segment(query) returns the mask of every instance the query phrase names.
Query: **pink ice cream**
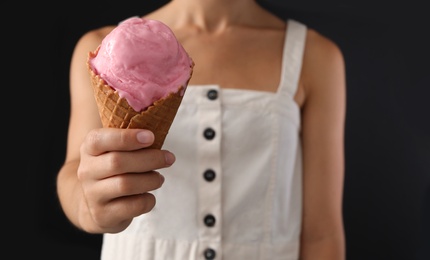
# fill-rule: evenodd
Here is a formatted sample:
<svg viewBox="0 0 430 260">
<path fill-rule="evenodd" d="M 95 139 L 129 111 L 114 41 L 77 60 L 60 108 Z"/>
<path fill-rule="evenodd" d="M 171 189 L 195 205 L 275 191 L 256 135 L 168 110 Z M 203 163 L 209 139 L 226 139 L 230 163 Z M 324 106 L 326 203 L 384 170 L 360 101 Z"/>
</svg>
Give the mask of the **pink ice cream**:
<svg viewBox="0 0 430 260">
<path fill-rule="evenodd" d="M 177 40 L 174 34 L 169 27 L 158 21 L 134 17 L 126 20 L 121 23 L 104 38 L 101 44 L 96 52 L 96 56 L 89 60 L 89 64 L 93 71 L 101 77 L 109 85 L 117 91 L 120 97 L 125 98 L 133 109 L 139 112 L 145 109 L 155 101 L 164 98 L 173 92 L 177 92 L 181 86 L 185 89 L 189 80 L 193 62 L 183 47 Z"/>
</svg>

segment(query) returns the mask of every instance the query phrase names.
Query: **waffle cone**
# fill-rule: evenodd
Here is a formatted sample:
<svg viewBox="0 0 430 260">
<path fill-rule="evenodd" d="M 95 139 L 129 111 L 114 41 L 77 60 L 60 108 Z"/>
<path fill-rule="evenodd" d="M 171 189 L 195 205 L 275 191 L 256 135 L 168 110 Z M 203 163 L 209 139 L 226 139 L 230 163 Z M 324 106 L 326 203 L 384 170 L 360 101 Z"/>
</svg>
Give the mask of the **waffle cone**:
<svg viewBox="0 0 430 260">
<path fill-rule="evenodd" d="M 125 99 L 120 97 L 116 91 L 101 78 L 93 72 L 88 65 L 95 98 L 98 107 L 99 113 L 103 127 L 124 128 L 138 128 L 151 130 L 154 134 L 155 138 L 154 143 L 148 148 L 161 149 L 182 100 L 184 90 L 187 88 L 182 85 L 176 93 L 172 93 L 165 98 L 159 100 L 145 110 L 140 112 L 135 111 L 128 103 Z"/>
</svg>

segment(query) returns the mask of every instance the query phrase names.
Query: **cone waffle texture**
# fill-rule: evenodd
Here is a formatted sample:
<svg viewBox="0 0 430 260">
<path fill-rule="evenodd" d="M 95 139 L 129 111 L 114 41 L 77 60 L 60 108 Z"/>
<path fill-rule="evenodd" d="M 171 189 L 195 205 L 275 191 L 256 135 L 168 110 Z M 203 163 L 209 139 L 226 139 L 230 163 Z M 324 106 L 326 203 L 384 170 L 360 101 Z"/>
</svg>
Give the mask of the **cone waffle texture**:
<svg viewBox="0 0 430 260">
<path fill-rule="evenodd" d="M 93 87 L 94 93 L 103 127 L 124 128 L 138 128 L 151 130 L 155 136 L 154 144 L 149 148 L 161 149 L 182 100 L 183 94 L 187 86 L 181 86 L 177 93 L 172 93 L 165 98 L 159 100 L 145 110 L 140 112 L 135 111 L 128 103 L 125 99 L 120 97 L 116 91 L 103 80 L 100 76 L 95 74 L 87 63 L 91 78 L 91 82 Z"/>
</svg>

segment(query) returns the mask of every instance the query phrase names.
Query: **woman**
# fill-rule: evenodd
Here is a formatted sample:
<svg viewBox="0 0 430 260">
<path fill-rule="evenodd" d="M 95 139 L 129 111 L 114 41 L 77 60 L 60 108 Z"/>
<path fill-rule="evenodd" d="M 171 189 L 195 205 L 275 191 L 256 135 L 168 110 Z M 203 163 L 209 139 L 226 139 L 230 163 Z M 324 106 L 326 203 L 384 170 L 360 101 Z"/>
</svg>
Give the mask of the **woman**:
<svg viewBox="0 0 430 260">
<path fill-rule="evenodd" d="M 89 79 L 85 61 L 89 51 L 95 50 L 102 40 L 115 26 L 109 26 L 88 32 L 78 41 L 73 54 L 70 71 L 71 114 L 65 162 L 58 175 L 58 195 L 65 214 L 76 227 L 90 233 L 104 233 L 102 259 L 317 259 L 345 259 L 342 216 L 343 164 L 343 134 L 345 111 L 345 77 L 343 56 L 336 44 L 317 32 L 294 20 L 283 21 L 260 6 L 253 0 L 174 0 L 144 17 L 162 21 L 170 27 L 195 62 L 194 72 L 179 110 L 162 150 L 144 149 L 154 141 L 153 134 L 147 130 L 102 128 Z"/>
</svg>

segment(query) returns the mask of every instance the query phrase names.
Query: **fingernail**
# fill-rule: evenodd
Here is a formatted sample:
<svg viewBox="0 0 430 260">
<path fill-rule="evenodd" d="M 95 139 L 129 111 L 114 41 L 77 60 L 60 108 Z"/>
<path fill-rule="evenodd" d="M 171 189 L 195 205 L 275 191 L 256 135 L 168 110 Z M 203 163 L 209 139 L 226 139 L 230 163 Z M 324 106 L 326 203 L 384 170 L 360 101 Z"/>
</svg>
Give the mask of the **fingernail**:
<svg viewBox="0 0 430 260">
<path fill-rule="evenodd" d="M 137 140 L 141 143 L 145 144 L 152 143 L 154 138 L 153 133 L 149 131 L 141 131 L 137 133 Z"/>
<path fill-rule="evenodd" d="M 174 154 L 170 153 L 172 152 L 167 152 L 166 150 L 165 155 L 165 161 L 167 165 L 171 165 L 175 162 L 175 158 Z"/>
</svg>

